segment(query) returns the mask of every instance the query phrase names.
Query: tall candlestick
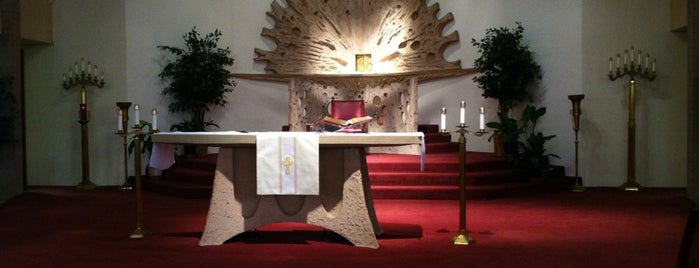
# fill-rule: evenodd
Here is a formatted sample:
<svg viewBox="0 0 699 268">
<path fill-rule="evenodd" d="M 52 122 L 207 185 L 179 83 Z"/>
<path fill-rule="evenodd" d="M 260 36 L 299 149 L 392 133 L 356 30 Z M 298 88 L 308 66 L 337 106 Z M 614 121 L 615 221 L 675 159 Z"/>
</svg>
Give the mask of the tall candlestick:
<svg viewBox="0 0 699 268">
<path fill-rule="evenodd" d="M 440 126 L 441 132 L 446 132 L 446 112 L 447 112 L 445 107 L 442 107 L 441 111 L 440 120 Z"/>
<path fill-rule="evenodd" d="M 484 117 L 485 113 L 484 107 L 481 106 L 480 108 L 479 119 L 479 128 L 480 130 L 484 130 L 485 126 L 485 121 Z"/>
<path fill-rule="evenodd" d="M 140 125 L 140 108 L 139 104 L 135 104 L 134 109 L 134 113 L 135 123 L 136 125 Z"/>
<path fill-rule="evenodd" d="M 157 111 L 156 109 L 152 109 L 152 130 L 156 130 L 158 129 L 157 126 Z"/>
<path fill-rule="evenodd" d="M 465 101 L 461 101 L 460 104 L 460 124 L 465 124 Z"/>
<path fill-rule="evenodd" d="M 123 126 L 123 113 L 121 109 L 118 109 L 118 129 L 117 127 L 118 132 L 122 132 L 124 131 Z"/>
</svg>

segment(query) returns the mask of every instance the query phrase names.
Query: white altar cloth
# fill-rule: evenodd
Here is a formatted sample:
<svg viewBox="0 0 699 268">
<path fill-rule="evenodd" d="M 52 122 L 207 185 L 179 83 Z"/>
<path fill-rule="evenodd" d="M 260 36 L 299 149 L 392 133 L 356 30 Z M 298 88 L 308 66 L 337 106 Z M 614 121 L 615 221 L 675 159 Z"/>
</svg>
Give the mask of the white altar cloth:
<svg viewBox="0 0 699 268">
<path fill-rule="evenodd" d="M 256 150 L 257 154 L 256 171 L 257 177 L 257 195 L 277 195 L 281 194 L 292 195 L 319 195 L 319 155 L 318 134 L 310 132 L 262 132 L 257 134 Z"/>
</svg>

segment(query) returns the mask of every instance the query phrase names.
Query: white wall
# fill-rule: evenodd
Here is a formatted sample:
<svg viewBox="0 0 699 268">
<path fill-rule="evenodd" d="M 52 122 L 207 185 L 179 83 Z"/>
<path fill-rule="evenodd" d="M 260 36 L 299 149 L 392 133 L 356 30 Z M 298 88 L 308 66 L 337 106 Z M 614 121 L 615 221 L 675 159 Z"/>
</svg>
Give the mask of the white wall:
<svg viewBox="0 0 699 268">
<path fill-rule="evenodd" d="M 636 181 L 645 186 L 686 186 L 686 143 L 687 43 L 683 35 L 670 33 L 670 1 L 641 1 L 642 5 L 633 0 L 615 1 L 594 0 L 583 2 L 583 30 L 582 73 L 585 97 L 582 102 L 583 112 L 581 123 L 581 137 L 582 155 L 581 168 L 584 179 L 591 185 L 618 186 L 626 180 L 627 156 L 628 88 L 629 76 L 611 82 L 607 76 L 609 58 L 633 45 L 657 58 L 657 78 L 652 82 L 637 78 L 636 97 Z"/>
<path fill-rule="evenodd" d="M 105 88 L 88 88 L 87 101 L 90 114 L 89 131 L 90 179 L 99 185 L 113 185 L 120 184 L 124 181 L 121 140 L 114 132 L 116 128 L 116 102 L 124 99 L 126 95 L 124 9 L 124 1 L 67 0 L 53 2 L 53 27 L 54 41 L 52 45 L 33 46 L 25 48 L 26 101 L 27 183 L 31 185 L 74 185 L 80 182 L 82 177 L 81 166 L 80 126 L 77 121 L 80 98 L 80 88 L 63 89 L 61 84 L 64 73 L 82 57 L 95 63 L 105 74 Z"/>
<path fill-rule="evenodd" d="M 525 28 L 525 38 L 543 69 L 542 91 L 535 104 L 549 108 L 540 130 L 558 136 L 549 143 L 549 151 L 562 157 L 552 163 L 565 166 L 568 174 L 573 174 L 573 134 L 568 95 L 586 93 L 581 134 L 581 172 L 587 186 L 615 186 L 625 181 L 625 114 L 623 82 L 609 82 L 605 76 L 607 57 L 632 44 L 649 51 L 658 57 L 659 78 L 651 84 L 653 94 L 639 95 L 639 168 L 638 181 L 647 186 L 685 186 L 684 129 L 684 73 L 682 42 L 669 32 L 669 0 L 642 2 L 642 7 L 632 12 L 627 9 L 634 1 L 491 0 L 429 0 L 440 3 L 441 15 L 451 12 L 456 20 L 445 29 L 445 34 L 458 30 L 462 42 L 447 49 L 447 59 L 461 61 L 462 67 L 469 68 L 477 54 L 469 40 L 483 38 L 486 28 L 504 26 L 511 27 L 520 20 Z M 157 76 L 167 54 L 157 49 L 157 45 L 183 46 L 182 35 L 195 26 L 204 34 L 219 28 L 223 33 L 221 45 L 230 47 L 235 61 L 232 71 L 238 73 L 263 73 L 264 64 L 253 62 L 254 48 L 273 49 L 274 43 L 259 36 L 263 27 L 272 27 L 272 21 L 264 15 L 270 8 L 271 1 L 235 0 L 223 1 L 146 0 L 101 1 L 91 0 L 68 0 L 54 2 L 55 44 L 50 47 L 32 48 L 27 52 L 28 131 L 29 185 L 70 185 L 79 182 L 79 127 L 75 121 L 78 99 L 75 91 L 63 91 L 59 85 L 61 73 L 76 59 L 84 55 L 105 66 L 108 82 L 106 88 L 91 94 L 90 104 L 95 103 L 91 125 L 91 153 L 93 180 L 102 185 L 119 184 L 123 178 L 120 142 L 112 133 L 116 125 L 116 101 L 139 102 L 144 109 L 157 108 L 160 112 L 159 126 L 164 130 L 181 118 L 166 112 L 169 101 L 160 95 L 163 86 Z M 225 109 L 215 109 L 209 116 L 225 130 L 278 130 L 287 120 L 287 87 L 283 83 L 238 80 L 236 89 L 227 96 L 229 103 Z M 471 76 L 427 82 L 420 84 L 419 123 L 439 123 L 439 108 L 443 106 L 455 112 L 461 99 L 467 101 L 468 125 L 477 126 L 477 108 L 484 105 L 488 111 L 487 120 L 495 120 L 496 101 L 483 99 Z M 486 137 L 468 137 L 468 150 L 493 151 Z M 449 124 L 457 125 L 456 113 L 450 112 Z M 40 130 L 49 128 L 59 133 L 47 135 Z M 661 117 L 642 115 L 650 112 Z"/>
</svg>

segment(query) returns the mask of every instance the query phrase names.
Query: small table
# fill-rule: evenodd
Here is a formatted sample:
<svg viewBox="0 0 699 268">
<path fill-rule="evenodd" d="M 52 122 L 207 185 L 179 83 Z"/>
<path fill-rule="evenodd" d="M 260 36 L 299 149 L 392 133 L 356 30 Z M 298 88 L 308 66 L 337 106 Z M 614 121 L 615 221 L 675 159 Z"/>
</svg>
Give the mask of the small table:
<svg viewBox="0 0 699 268">
<path fill-rule="evenodd" d="M 320 179 L 320 194 L 316 196 L 312 195 L 256 195 L 256 137 L 255 133 L 226 132 L 164 133 L 153 134 L 152 139 L 154 143 L 193 144 L 220 147 L 213 188 L 205 229 L 198 245 L 219 245 L 236 235 L 264 225 L 279 222 L 298 222 L 311 224 L 331 230 L 342 236 L 358 247 L 379 248 L 376 235 L 383 233 L 377 219 L 371 194 L 366 158 L 366 147 L 423 144 L 423 134 L 419 132 L 401 133 L 319 133 Z"/>
</svg>

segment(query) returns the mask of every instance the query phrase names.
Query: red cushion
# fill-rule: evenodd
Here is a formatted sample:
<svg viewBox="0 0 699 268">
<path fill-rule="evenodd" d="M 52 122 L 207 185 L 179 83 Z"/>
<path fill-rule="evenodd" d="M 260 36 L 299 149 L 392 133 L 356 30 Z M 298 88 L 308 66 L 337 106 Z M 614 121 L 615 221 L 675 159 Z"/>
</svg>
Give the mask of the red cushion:
<svg viewBox="0 0 699 268">
<path fill-rule="evenodd" d="M 334 118 L 345 120 L 357 117 L 361 117 L 365 115 L 365 109 L 363 100 L 333 100 L 331 104 L 331 116 Z"/>
</svg>

